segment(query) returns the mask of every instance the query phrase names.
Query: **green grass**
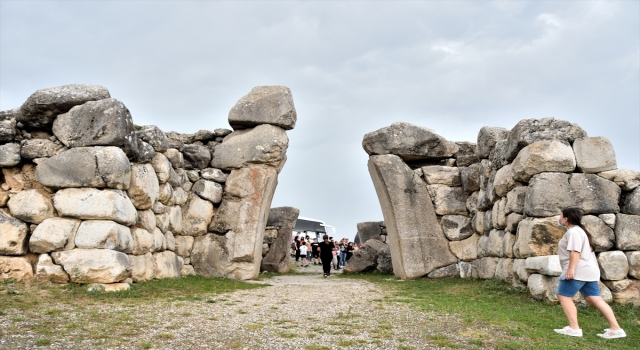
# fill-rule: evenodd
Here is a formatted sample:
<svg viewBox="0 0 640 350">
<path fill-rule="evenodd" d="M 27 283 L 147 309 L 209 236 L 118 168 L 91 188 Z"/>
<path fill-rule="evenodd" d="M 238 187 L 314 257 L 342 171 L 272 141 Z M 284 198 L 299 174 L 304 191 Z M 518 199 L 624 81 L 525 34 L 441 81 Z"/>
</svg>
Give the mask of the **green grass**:
<svg viewBox="0 0 640 350">
<path fill-rule="evenodd" d="M 491 281 L 464 279 L 421 279 L 399 282 L 385 275 L 371 275 L 349 275 L 341 278 L 350 278 L 365 279 L 391 291 L 392 298 L 385 299 L 386 303 L 400 302 L 409 304 L 421 310 L 438 314 L 452 314 L 458 316 L 468 328 L 476 325 L 497 329 L 507 334 L 509 339 L 502 339 L 498 336 L 484 338 L 476 337 L 471 344 L 478 346 L 486 345 L 493 340 L 497 349 L 603 349 L 607 348 L 626 349 L 637 349 L 640 341 L 640 308 L 629 305 L 611 305 L 618 320 L 627 333 L 627 338 L 611 340 L 601 339 L 595 335 L 608 326 L 605 320 L 594 307 L 578 307 L 579 321 L 584 334 L 582 339 L 567 337 L 555 334 L 552 328 L 562 328 L 568 323 L 560 306 L 533 300 L 523 291 L 510 290 L 507 284 L 497 281 Z M 444 347 L 455 348 L 459 346 L 440 335 L 426 336 L 432 344 Z"/>
</svg>

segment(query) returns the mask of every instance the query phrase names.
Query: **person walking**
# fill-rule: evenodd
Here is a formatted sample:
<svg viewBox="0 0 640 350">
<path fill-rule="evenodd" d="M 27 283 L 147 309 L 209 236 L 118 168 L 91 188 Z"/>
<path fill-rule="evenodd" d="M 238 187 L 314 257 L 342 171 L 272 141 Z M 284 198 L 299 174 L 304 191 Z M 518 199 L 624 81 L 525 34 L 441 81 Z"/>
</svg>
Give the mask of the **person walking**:
<svg viewBox="0 0 640 350">
<path fill-rule="evenodd" d="M 558 244 L 558 253 L 562 269 L 556 294 L 568 321 L 569 325 L 561 329 L 553 329 L 557 333 L 569 336 L 582 337 L 582 331 L 579 326 L 576 307 L 572 299 L 579 290 L 586 301 L 597 309 L 604 317 L 610 326 L 597 336 L 607 339 L 621 338 L 626 337 L 626 333 L 619 325 L 611 308 L 601 297 L 598 285 L 600 278 L 600 271 L 595 253 L 595 248 L 590 234 L 582 224 L 583 212 L 577 208 L 565 208 L 559 218 L 558 223 L 568 229 Z"/>
<path fill-rule="evenodd" d="M 312 254 L 313 262 L 314 265 L 318 264 L 322 264 L 321 263 L 319 256 L 319 243 L 317 242 L 317 238 L 313 238 L 313 243 L 311 243 L 311 250 Z"/>
<path fill-rule="evenodd" d="M 300 243 L 300 248 L 299 246 L 300 254 L 300 258 L 301 256 L 300 263 L 300 267 L 308 267 L 307 252 L 307 245 L 305 241 L 303 239 Z"/>
<path fill-rule="evenodd" d="M 323 242 L 320 242 L 318 247 L 319 251 L 320 259 L 322 263 L 324 275 L 325 278 L 330 276 L 331 268 L 331 264 L 333 257 L 334 249 L 334 244 L 328 240 L 328 235 L 323 235 Z"/>
</svg>

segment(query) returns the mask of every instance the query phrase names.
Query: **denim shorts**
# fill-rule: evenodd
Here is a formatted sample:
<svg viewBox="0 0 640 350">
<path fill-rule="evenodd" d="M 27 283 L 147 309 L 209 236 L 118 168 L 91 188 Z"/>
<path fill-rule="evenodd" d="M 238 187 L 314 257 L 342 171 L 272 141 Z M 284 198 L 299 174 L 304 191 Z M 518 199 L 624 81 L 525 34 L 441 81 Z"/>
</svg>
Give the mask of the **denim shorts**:
<svg viewBox="0 0 640 350">
<path fill-rule="evenodd" d="M 556 294 L 568 297 L 573 297 L 579 290 L 583 297 L 596 296 L 600 296 L 599 286 L 597 281 L 583 281 L 572 279 L 573 280 L 568 280 L 561 278 L 559 281 L 557 290 Z"/>
</svg>

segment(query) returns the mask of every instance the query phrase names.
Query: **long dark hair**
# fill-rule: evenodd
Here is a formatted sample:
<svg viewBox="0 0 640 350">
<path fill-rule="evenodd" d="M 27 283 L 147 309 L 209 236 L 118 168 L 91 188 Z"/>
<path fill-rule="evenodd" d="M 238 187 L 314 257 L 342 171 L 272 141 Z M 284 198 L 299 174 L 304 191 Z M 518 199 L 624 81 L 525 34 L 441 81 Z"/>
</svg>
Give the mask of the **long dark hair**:
<svg viewBox="0 0 640 350">
<path fill-rule="evenodd" d="M 578 226 L 585 232 L 588 238 L 589 244 L 593 252 L 595 250 L 595 246 L 591 235 L 587 229 L 583 226 L 582 221 L 583 213 L 581 209 L 577 208 L 566 208 L 562 210 L 562 216 L 565 217 L 570 224 Z"/>
</svg>

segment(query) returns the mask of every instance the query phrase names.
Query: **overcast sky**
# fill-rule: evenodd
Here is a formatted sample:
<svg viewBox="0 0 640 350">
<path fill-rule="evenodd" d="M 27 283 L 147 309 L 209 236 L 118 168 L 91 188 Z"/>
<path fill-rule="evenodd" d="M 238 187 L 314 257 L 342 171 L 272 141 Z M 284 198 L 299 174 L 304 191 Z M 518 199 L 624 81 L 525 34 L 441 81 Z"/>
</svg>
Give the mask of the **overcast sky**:
<svg viewBox="0 0 640 350">
<path fill-rule="evenodd" d="M 367 155 L 360 146 L 364 134 L 400 120 L 429 128 L 452 141 L 475 141 L 481 126 L 513 127 L 520 119 L 554 117 L 577 123 L 591 136 L 606 136 L 613 142 L 619 167 L 640 170 L 640 1 L 493 1 L 368 1 L 278 2 L 148 1 L 1 1 L 0 6 L 0 110 L 19 107 L 31 93 L 39 89 L 74 83 L 103 85 L 129 108 L 137 125 L 158 125 L 162 130 L 189 133 L 202 129 L 228 128 L 227 114 L 235 102 L 257 85 L 284 85 L 291 88 L 298 115 L 297 127 L 289 133 L 288 162 L 282 171 L 272 206 L 298 206 L 302 216 L 320 219 L 337 228 L 337 236 L 354 237 L 357 222 L 382 220 L 381 210 L 366 167 Z"/>
</svg>

